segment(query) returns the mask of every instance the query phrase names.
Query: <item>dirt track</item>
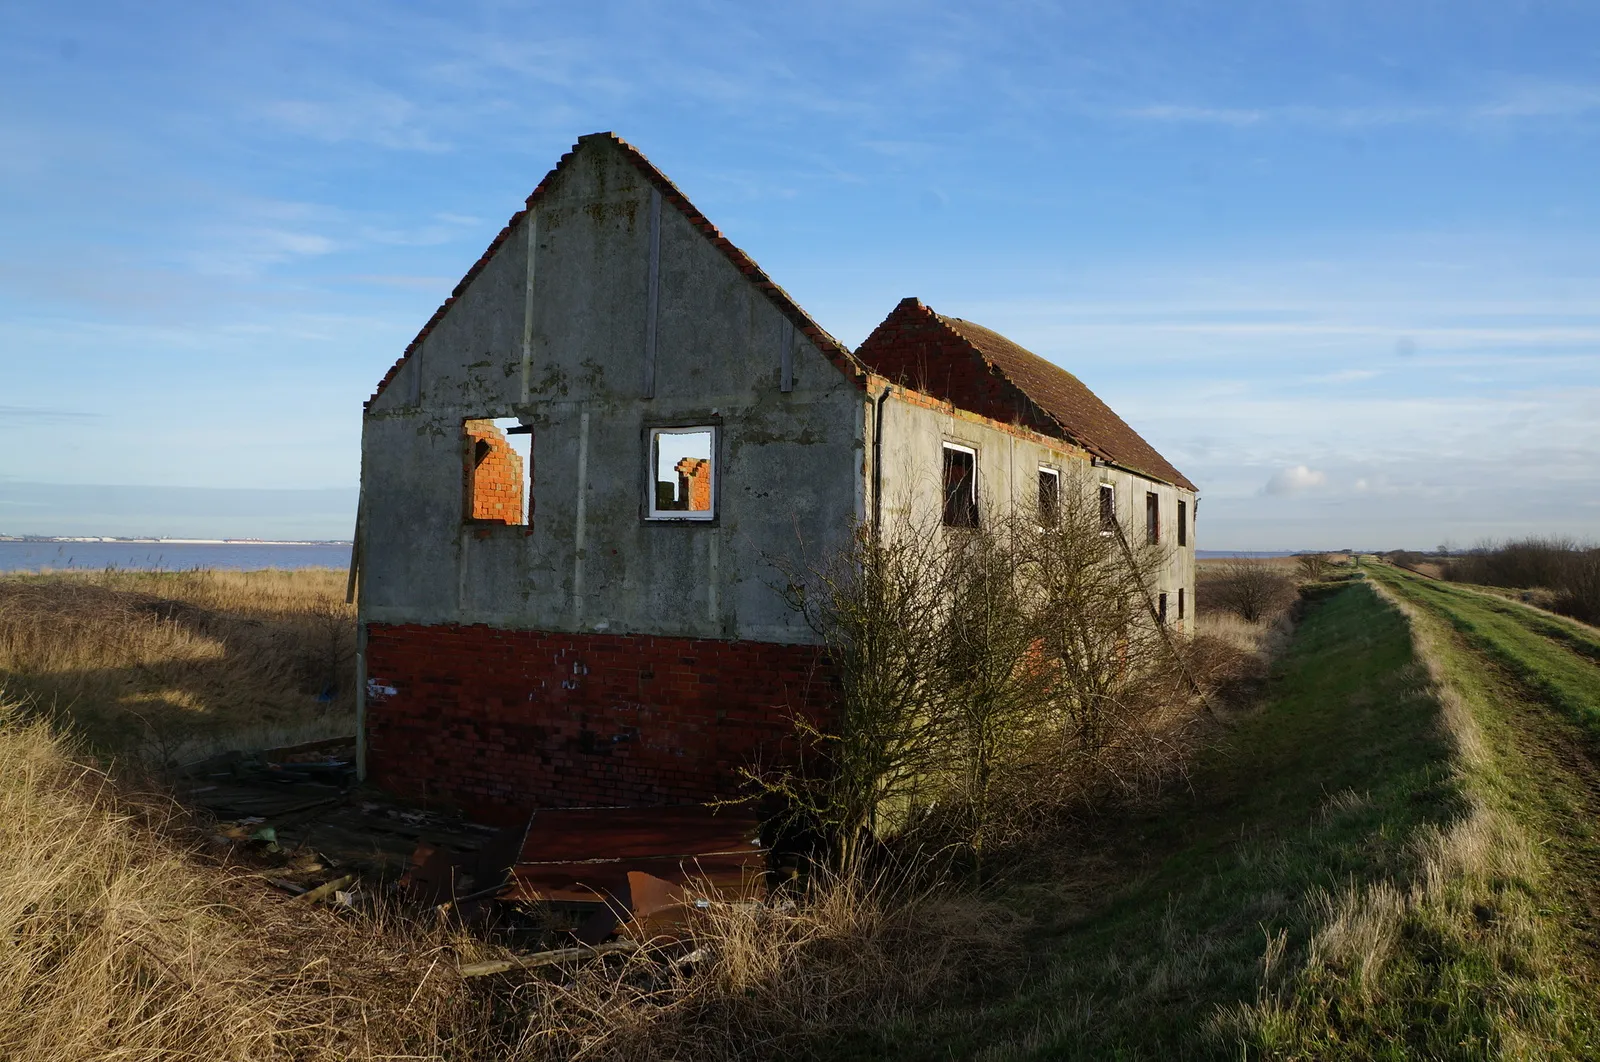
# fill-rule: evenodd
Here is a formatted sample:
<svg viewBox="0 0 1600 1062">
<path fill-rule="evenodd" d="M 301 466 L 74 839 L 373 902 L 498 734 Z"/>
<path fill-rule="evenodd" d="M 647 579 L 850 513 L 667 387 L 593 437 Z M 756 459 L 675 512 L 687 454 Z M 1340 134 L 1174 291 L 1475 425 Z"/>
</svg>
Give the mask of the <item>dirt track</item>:
<svg viewBox="0 0 1600 1062">
<path fill-rule="evenodd" d="M 1456 650 L 1467 655 L 1476 667 L 1452 671 L 1451 680 L 1495 707 L 1494 717 L 1481 721 L 1510 784 L 1510 810 L 1534 832 L 1566 902 L 1559 919 L 1571 935 L 1571 973 L 1580 981 L 1600 990 L 1600 630 L 1487 593 L 1454 584 L 1433 581 L 1386 565 L 1373 565 L 1367 571 L 1391 591 L 1441 621 Z"/>
</svg>

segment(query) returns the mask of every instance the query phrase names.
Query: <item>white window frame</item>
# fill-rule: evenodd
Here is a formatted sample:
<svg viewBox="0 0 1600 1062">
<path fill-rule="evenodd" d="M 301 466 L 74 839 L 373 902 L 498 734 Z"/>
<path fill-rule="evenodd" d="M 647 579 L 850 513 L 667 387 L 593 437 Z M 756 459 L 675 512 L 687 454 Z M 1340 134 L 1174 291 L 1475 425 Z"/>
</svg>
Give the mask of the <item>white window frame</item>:
<svg viewBox="0 0 1600 1062">
<path fill-rule="evenodd" d="M 1100 482 L 1096 498 L 1097 512 L 1097 519 L 1103 519 L 1103 510 L 1099 509 L 1100 499 L 1104 497 L 1104 492 L 1109 489 L 1111 493 L 1111 515 L 1114 527 L 1107 527 L 1102 524 L 1100 534 L 1107 537 L 1112 535 L 1116 525 L 1121 524 L 1118 514 L 1117 493 L 1115 483 L 1104 481 Z"/>
<path fill-rule="evenodd" d="M 713 424 L 648 428 L 646 439 L 646 519 L 659 522 L 692 521 L 702 522 L 715 520 L 718 512 L 720 488 L 720 427 Z M 659 450 L 657 440 L 664 435 L 707 434 L 711 435 L 710 456 L 711 468 L 709 509 L 705 511 L 679 510 L 661 510 L 657 508 L 656 485 L 658 481 Z"/>
<path fill-rule="evenodd" d="M 964 525 L 949 524 L 944 522 L 945 508 L 948 501 L 945 495 L 944 464 L 944 454 L 947 449 L 971 455 L 972 460 L 972 474 L 969 484 L 969 493 L 975 522 L 968 529 L 977 528 L 982 517 L 978 509 L 978 498 L 979 454 L 975 447 L 947 440 L 941 440 L 940 459 L 940 521 L 943 526 L 952 527 L 964 527 Z"/>
<path fill-rule="evenodd" d="M 1055 482 L 1055 507 L 1054 520 L 1050 526 L 1059 525 L 1061 516 L 1062 495 L 1061 490 L 1061 471 L 1058 467 L 1042 463 L 1038 465 L 1038 474 L 1052 476 Z M 1036 498 L 1035 518 L 1042 516 L 1041 498 Z M 1040 522 L 1038 526 L 1043 527 L 1047 526 Z"/>
</svg>

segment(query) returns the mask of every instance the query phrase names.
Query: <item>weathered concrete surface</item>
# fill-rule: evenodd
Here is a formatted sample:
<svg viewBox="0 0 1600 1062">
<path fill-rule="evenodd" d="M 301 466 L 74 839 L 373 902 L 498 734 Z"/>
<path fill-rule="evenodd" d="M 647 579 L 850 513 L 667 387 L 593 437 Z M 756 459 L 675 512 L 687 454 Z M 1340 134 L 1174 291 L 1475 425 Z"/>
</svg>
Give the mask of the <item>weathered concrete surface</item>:
<svg viewBox="0 0 1600 1062">
<path fill-rule="evenodd" d="M 774 593 L 772 557 L 839 546 L 863 510 L 865 396 L 671 203 L 661 204 L 654 397 L 644 398 L 652 186 L 608 138 L 586 138 L 547 191 L 368 409 L 363 439 L 364 617 L 387 623 L 472 623 L 552 631 L 616 631 L 689 637 L 811 642 L 814 636 Z M 533 427 L 532 528 L 472 526 L 463 520 L 464 420 L 506 416 Z M 647 426 L 721 424 L 718 519 L 708 524 L 645 521 Z M 525 395 L 522 344 L 529 275 L 529 232 L 534 231 L 530 353 Z M 792 343 L 793 390 L 780 390 L 784 343 Z"/>
<path fill-rule="evenodd" d="M 943 508 L 943 443 L 955 443 L 977 451 L 979 508 L 995 511 L 1036 512 L 1038 472 L 1042 466 L 1061 471 L 1061 489 L 1096 491 L 1102 482 L 1115 487 L 1118 518 L 1135 549 L 1145 541 L 1145 492 L 1156 492 L 1160 501 L 1160 541 L 1166 560 L 1153 592 L 1169 593 L 1169 619 L 1177 629 L 1194 632 L 1194 493 L 1104 464 L 1090 465 L 1090 454 L 1062 440 L 1045 440 L 1031 433 L 1001 430 L 987 420 L 921 397 L 909 401 L 897 389 L 884 404 L 882 450 L 884 462 L 882 486 L 886 527 L 901 521 L 919 529 L 938 525 Z M 1187 546 L 1177 546 L 1177 501 L 1185 501 L 1189 530 Z M 1185 589 L 1186 618 L 1177 622 L 1177 590 Z"/>
</svg>

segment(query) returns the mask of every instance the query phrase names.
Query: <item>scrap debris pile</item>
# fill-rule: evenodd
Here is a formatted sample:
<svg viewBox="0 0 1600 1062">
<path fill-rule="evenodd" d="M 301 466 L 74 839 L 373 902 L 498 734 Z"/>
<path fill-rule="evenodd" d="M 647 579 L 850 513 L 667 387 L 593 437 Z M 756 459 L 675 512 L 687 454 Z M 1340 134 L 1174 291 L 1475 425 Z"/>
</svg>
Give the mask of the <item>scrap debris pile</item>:
<svg viewBox="0 0 1600 1062">
<path fill-rule="evenodd" d="M 180 796 L 217 817 L 213 843 L 230 846 L 261 869 L 263 880 L 308 902 L 327 902 L 359 910 L 383 892 L 458 917 L 513 950 L 506 958 L 461 967 L 464 976 L 501 973 L 692 939 L 695 916 L 714 900 L 756 901 L 764 897 L 770 856 L 756 816 L 746 808 L 701 806 L 541 809 L 509 829 L 475 823 L 452 811 L 421 808 L 357 784 L 352 738 L 249 753 L 227 753 L 181 769 Z"/>
</svg>

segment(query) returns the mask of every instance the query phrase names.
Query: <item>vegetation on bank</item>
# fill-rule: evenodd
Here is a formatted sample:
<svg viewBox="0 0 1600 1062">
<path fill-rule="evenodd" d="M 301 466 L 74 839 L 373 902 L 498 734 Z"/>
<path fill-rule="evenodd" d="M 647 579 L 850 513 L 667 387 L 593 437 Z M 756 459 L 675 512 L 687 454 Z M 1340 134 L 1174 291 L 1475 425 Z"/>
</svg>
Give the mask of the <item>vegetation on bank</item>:
<svg viewBox="0 0 1600 1062">
<path fill-rule="evenodd" d="M 1192 664 L 1209 689 L 1226 679 L 1232 696 L 1212 698 L 1224 720 L 1182 743 L 1182 763 L 1119 796 L 1060 808 L 989 860 L 984 880 L 913 873 L 882 853 L 846 876 L 821 875 L 770 905 L 712 904 L 693 946 L 510 977 L 463 980 L 456 966 L 495 954 L 476 930 L 395 910 L 376 918 L 296 905 L 212 848 L 184 813 L 79 766 L 61 733 L 13 711 L 0 729 L 0 908 L 18 946 L 0 952 L 0 1055 L 29 1058 L 861 1058 L 1578 1058 L 1595 1054 L 1595 942 L 1577 912 L 1599 908 L 1600 852 L 1588 834 L 1600 790 L 1576 706 L 1600 689 L 1592 632 L 1529 608 L 1378 565 L 1365 571 L 1408 610 L 1405 615 L 1348 567 L 1304 588 L 1295 625 L 1272 615 L 1253 623 L 1211 607 L 1202 615 Z M 170 681 L 149 645 L 104 667 L 129 673 L 80 686 L 72 711 L 95 710 L 95 690 L 121 699 L 139 682 Z M 281 633 L 255 644 L 285 647 L 278 664 L 259 673 L 293 676 L 308 644 Z M 13 654 L 9 670 L 38 682 L 52 671 Z M 126 589 L 161 597 L 163 576 Z M 67 628 L 104 640 L 111 624 Z M 78 660 L 102 649 L 51 649 Z M 236 710 L 219 692 L 211 711 Z"/>
<path fill-rule="evenodd" d="M 1548 913 L 1554 890 L 1524 827 L 1496 806 L 1497 784 L 1471 714 L 1416 651 L 1406 618 L 1360 582 L 1317 589 L 1259 708 L 1238 716 L 1225 743 L 1202 755 L 1192 771 L 1193 794 L 1136 817 L 1109 819 L 1062 853 L 1054 868 L 1013 883 L 1006 901 L 1037 913 L 1028 974 L 1004 1001 L 951 1012 L 930 1037 L 925 1017 L 881 1036 L 860 1052 L 932 1057 L 979 1053 L 991 1058 L 1415 1058 L 1584 1057 L 1589 1050 L 1588 999 L 1561 964 L 1562 934 Z"/>
<path fill-rule="evenodd" d="M 344 603 L 345 574 L 331 569 L 243 572 L 221 571 L 148 572 L 105 570 L 0 576 L 0 686 L 9 697 L 59 722 L 97 754 L 158 768 L 233 748 L 251 749 L 350 734 L 354 726 L 353 656 L 355 648 L 354 609 Z"/>
<path fill-rule="evenodd" d="M 1404 552 L 1389 555 L 1394 563 L 1421 573 L 1454 581 L 1516 591 L 1522 601 L 1592 624 L 1600 624 L 1600 547 L 1582 544 L 1570 538 L 1537 537 L 1497 544 L 1488 544 L 1460 552 L 1432 555 Z"/>
</svg>

